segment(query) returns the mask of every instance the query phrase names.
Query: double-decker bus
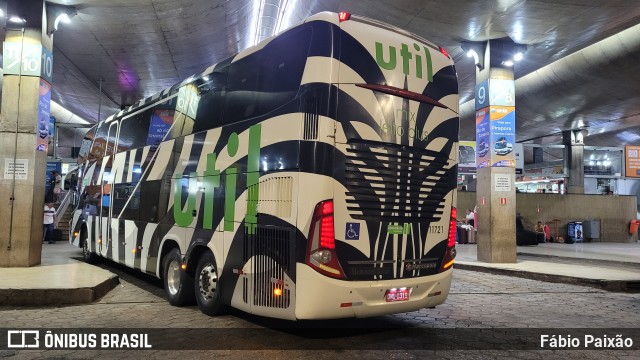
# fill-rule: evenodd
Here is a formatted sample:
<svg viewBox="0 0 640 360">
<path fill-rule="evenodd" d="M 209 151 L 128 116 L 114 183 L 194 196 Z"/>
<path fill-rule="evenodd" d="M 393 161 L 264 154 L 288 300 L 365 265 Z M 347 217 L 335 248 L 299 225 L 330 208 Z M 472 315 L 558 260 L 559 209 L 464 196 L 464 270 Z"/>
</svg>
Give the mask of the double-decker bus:
<svg viewBox="0 0 640 360">
<path fill-rule="evenodd" d="M 87 261 L 101 256 L 163 279 L 166 296 L 173 306 L 196 302 L 203 313 L 215 316 L 229 306 L 254 314 L 285 319 L 319 319 L 374 316 L 415 310 L 442 304 L 449 292 L 455 253 L 456 183 L 459 121 L 457 79 L 453 61 L 444 50 L 419 37 L 383 23 L 345 13 L 319 13 L 276 36 L 267 39 L 150 98 L 145 99 L 97 124 L 86 135 L 81 156 L 81 201 L 74 214 L 70 242 L 82 248 Z"/>
</svg>

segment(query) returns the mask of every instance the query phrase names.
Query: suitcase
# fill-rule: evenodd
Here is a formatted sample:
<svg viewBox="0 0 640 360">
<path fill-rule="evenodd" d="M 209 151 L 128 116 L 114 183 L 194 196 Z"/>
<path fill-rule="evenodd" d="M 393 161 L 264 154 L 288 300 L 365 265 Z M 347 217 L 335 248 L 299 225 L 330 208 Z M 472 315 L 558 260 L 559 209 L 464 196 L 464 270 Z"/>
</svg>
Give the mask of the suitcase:
<svg viewBox="0 0 640 360">
<path fill-rule="evenodd" d="M 467 244 L 468 242 L 468 237 L 467 230 L 461 227 L 457 227 L 457 232 L 459 235 L 459 243 L 462 244 Z"/>
<path fill-rule="evenodd" d="M 52 241 L 56 242 L 58 241 L 62 241 L 62 231 L 59 229 L 54 229 L 52 235 Z"/>
<path fill-rule="evenodd" d="M 472 230 L 467 230 L 468 234 L 468 243 L 472 244 L 476 244 L 476 233 L 475 229 L 470 229 Z"/>
</svg>

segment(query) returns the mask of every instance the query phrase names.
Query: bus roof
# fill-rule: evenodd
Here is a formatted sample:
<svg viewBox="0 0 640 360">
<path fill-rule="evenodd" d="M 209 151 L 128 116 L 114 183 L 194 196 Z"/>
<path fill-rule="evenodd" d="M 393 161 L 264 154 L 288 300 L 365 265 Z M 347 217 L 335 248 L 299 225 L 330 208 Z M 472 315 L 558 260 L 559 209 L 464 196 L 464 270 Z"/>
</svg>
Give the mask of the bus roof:
<svg viewBox="0 0 640 360">
<path fill-rule="evenodd" d="M 117 113 L 108 117 L 104 122 L 110 122 L 123 117 L 149 104 L 153 103 L 173 94 L 178 91 L 180 87 L 187 84 L 200 77 L 210 73 L 220 64 L 228 63 L 232 60 L 236 60 L 238 56 L 242 57 L 252 53 L 262 48 L 276 36 L 274 35 L 254 45 L 240 51 L 206 68 L 202 73 L 193 75 L 176 84 L 153 95 L 142 99 Z M 426 45 L 436 50 L 441 50 L 438 46 L 427 40 L 417 35 L 381 21 L 362 16 L 354 15 L 350 15 L 349 21 L 356 21 L 368 24 L 409 37 Z M 298 23 L 292 25 L 289 29 L 310 21 L 324 21 L 333 23 L 339 25 L 338 13 L 325 11 L 313 15 Z"/>
</svg>

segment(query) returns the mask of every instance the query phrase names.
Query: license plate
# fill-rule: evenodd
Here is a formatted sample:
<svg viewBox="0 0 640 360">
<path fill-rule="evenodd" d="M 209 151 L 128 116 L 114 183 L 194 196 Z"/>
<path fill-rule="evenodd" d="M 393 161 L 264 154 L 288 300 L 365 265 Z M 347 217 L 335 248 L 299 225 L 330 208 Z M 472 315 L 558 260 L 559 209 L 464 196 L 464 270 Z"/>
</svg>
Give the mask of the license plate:
<svg viewBox="0 0 640 360">
<path fill-rule="evenodd" d="M 387 290 L 385 294 L 386 302 L 408 301 L 409 299 L 410 293 L 410 289 L 408 288 L 401 288 L 397 289 L 391 289 Z"/>
</svg>

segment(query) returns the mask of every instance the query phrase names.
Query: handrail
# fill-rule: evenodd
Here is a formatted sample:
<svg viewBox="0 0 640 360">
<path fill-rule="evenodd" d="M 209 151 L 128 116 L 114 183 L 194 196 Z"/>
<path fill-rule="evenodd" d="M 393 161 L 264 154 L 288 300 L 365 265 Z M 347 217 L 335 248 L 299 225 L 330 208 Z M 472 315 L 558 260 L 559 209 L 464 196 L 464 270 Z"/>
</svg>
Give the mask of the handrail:
<svg viewBox="0 0 640 360">
<path fill-rule="evenodd" d="M 65 213 L 70 202 L 71 197 L 73 193 L 72 189 L 71 191 L 66 191 L 64 196 L 61 201 L 56 211 L 55 218 L 54 226 L 57 228 L 58 225 L 63 214 Z"/>
</svg>

